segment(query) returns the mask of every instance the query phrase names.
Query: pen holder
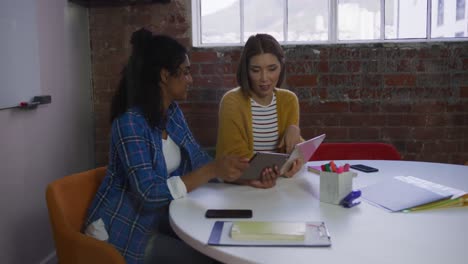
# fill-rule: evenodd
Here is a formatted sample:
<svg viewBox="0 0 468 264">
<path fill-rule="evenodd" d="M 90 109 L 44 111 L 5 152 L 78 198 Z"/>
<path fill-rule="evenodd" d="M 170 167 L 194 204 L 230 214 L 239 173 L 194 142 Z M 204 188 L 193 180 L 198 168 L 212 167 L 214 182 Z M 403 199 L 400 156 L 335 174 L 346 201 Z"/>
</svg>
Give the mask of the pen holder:
<svg viewBox="0 0 468 264">
<path fill-rule="evenodd" d="M 346 196 L 351 192 L 353 187 L 352 184 L 353 176 L 354 178 L 357 174 L 353 172 L 345 172 L 338 174 L 339 173 L 321 171 L 320 174 L 320 201 L 324 202 L 338 205 L 342 199 Z"/>
</svg>

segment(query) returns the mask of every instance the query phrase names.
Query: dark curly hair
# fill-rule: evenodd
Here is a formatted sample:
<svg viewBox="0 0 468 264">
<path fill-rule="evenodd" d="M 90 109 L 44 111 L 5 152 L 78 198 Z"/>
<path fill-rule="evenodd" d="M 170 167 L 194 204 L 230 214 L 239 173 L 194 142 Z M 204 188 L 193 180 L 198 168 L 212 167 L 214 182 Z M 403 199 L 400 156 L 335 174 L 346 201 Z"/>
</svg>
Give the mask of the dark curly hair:
<svg viewBox="0 0 468 264">
<path fill-rule="evenodd" d="M 187 51 L 185 47 L 177 41 L 169 36 L 159 35 L 154 35 L 148 30 L 142 28 L 133 33 L 131 37 L 132 51 L 127 64 L 122 71 L 119 86 L 117 91 L 113 98 L 111 106 L 111 122 L 116 118 L 123 114 L 129 107 L 139 107 L 151 127 L 165 127 L 165 120 L 163 116 L 163 104 L 160 84 L 161 78 L 160 71 L 165 68 L 171 75 L 175 76 L 179 74 L 178 69 L 185 60 L 187 55 Z"/>
</svg>

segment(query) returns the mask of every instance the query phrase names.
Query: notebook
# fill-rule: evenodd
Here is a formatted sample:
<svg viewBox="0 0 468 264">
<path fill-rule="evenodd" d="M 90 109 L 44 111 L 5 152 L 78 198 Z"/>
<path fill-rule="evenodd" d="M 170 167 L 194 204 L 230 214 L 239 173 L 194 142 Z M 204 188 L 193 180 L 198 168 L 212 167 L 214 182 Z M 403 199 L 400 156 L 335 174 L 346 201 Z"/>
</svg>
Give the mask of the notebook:
<svg viewBox="0 0 468 264">
<path fill-rule="evenodd" d="M 411 176 L 398 176 L 390 179 L 387 179 L 361 189 L 362 193 L 362 198 L 370 203 L 394 212 L 406 210 L 415 207 L 449 198 L 458 198 L 466 192 Z"/>
<path fill-rule="evenodd" d="M 208 241 L 208 245 L 221 246 L 261 246 L 284 247 L 326 247 L 331 246 L 331 238 L 324 222 L 317 221 L 309 222 L 292 222 L 270 221 L 216 221 L 213 227 Z"/>
<path fill-rule="evenodd" d="M 266 152 L 257 152 L 251 159 L 249 163 L 250 164 L 249 168 L 245 170 L 240 179 L 258 179 L 261 172 L 264 168 L 269 167 L 278 166 L 281 175 L 288 171 L 292 165 L 293 162 L 298 158 L 302 158 L 306 162 L 307 162 L 323 141 L 327 135 L 323 134 L 309 140 L 296 144 L 291 154 L 278 153 Z"/>
</svg>

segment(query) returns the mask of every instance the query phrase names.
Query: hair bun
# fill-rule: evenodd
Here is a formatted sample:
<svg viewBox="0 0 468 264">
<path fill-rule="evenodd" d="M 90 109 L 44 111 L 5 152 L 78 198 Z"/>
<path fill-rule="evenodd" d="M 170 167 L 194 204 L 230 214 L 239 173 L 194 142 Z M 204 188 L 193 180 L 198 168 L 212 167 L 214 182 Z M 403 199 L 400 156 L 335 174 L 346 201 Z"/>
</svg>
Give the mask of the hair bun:
<svg viewBox="0 0 468 264">
<path fill-rule="evenodd" d="M 142 28 L 132 33 L 130 44 L 131 43 L 132 44 L 134 52 L 138 54 L 145 54 L 147 50 L 150 45 L 151 41 L 153 35 L 152 32 L 144 28 Z"/>
</svg>

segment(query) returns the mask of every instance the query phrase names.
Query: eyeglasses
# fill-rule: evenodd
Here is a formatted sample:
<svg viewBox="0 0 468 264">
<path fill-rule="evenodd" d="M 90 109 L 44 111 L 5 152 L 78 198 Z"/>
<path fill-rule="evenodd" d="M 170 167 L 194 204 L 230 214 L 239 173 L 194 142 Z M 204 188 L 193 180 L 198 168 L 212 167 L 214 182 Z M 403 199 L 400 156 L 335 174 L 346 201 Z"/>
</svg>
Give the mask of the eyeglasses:
<svg viewBox="0 0 468 264">
<path fill-rule="evenodd" d="M 185 68 L 179 67 L 178 72 L 178 73 L 182 73 L 186 79 L 187 78 L 190 76 L 191 76 L 191 71 L 190 67 L 183 67 Z"/>
</svg>

